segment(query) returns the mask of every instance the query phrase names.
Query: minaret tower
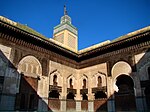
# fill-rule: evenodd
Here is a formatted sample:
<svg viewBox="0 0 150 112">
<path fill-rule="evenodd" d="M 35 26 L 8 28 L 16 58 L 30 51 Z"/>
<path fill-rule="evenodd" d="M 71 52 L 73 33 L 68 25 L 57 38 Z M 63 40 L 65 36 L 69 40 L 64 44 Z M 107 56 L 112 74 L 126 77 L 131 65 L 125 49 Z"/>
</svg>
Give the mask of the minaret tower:
<svg viewBox="0 0 150 112">
<path fill-rule="evenodd" d="M 67 13 L 66 6 L 64 6 L 64 16 L 61 17 L 61 19 L 60 24 L 55 27 L 54 28 L 53 35 L 53 39 L 63 44 L 68 48 L 71 50 L 76 51 L 78 50 L 78 32 L 76 27 L 71 24 L 71 19 L 68 15 Z"/>
</svg>

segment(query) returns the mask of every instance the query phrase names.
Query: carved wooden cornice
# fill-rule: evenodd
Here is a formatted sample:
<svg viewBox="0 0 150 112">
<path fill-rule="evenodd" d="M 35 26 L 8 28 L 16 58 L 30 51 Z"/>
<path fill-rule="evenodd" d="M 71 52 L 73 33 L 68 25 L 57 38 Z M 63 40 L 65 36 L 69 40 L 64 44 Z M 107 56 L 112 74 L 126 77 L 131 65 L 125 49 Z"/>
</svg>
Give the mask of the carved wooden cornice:
<svg viewBox="0 0 150 112">
<path fill-rule="evenodd" d="M 101 63 L 109 61 L 111 57 L 112 57 L 119 54 L 124 54 L 129 53 L 134 54 L 140 50 L 148 49 L 150 46 L 150 41 L 146 41 L 148 42 L 145 42 L 135 45 L 129 47 L 114 51 L 103 54 L 96 57 L 93 57 L 93 58 L 82 61 L 79 63 L 79 68 L 82 68 L 95 65 Z"/>
<path fill-rule="evenodd" d="M 150 46 L 150 30 L 148 30 L 144 32 L 140 32 L 128 38 L 126 38 L 112 42 L 103 46 L 94 49 L 88 50 L 90 51 L 80 53 L 76 53 L 70 50 L 64 48 L 52 42 L 45 38 L 41 38 L 41 37 L 30 33 L 26 31 L 20 29 L 14 26 L 9 24 L 2 21 L 0 21 L 0 26 L 1 30 L 0 33 L 0 37 L 12 42 L 20 46 L 25 46 L 23 47 L 29 48 L 35 51 L 39 52 L 48 56 L 50 60 L 53 60 L 59 63 L 64 64 L 68 66 L 70 66 L 74 68 L 83 68 L 89 66 L 95 65 L 105 61 L 106 62 L 108 61 L 109 57 L 120 54 L 121 53 L 130 53 L 130 52 L 134 53 L 142 49 L 148 49 Z"/>
</svg>

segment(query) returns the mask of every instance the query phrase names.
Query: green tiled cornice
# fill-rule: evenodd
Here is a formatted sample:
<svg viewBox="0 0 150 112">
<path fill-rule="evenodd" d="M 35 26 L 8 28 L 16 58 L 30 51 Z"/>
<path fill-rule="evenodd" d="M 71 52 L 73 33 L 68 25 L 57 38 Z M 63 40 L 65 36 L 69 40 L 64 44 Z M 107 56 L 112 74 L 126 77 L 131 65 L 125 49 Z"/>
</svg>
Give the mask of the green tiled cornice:
<svg viewBox="0 0 150 112">
<path fill-rule="evenodd" d="M 61 24 L 60 24 L 54 27 L 54 29 L 56 29 L 66 24 L 70 26 L 76 30 L 77 30 L 77 28 L 68 22 L 66 22 Z"/>
<path fill-rule="evenodd" d="M 34 30 L 26 25 L 20 24 L 21 23 L 11 21 L 4 17 L 0 16 L 0 21 L 4 22 L 8 24 L 18 28 L 22 30 L 30 33 L 38 36 L 43 38 L 47 38 L 46 37 Z"/>
</svg>

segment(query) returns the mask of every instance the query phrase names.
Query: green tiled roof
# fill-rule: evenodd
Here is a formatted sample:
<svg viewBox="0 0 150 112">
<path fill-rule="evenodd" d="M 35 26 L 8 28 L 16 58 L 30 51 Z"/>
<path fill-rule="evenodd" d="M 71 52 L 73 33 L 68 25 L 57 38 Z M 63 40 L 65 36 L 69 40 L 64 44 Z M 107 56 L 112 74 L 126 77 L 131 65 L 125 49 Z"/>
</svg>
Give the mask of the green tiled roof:
<svg viewBox="0 0 150 112">
<path fill-rule="evenodd" d="M 77 28 L 68 22 L 67 22 L 60 24 L 54 27 L 54 29 L 58 28 L 63 25 L 66 24 L 67 24 L 73 28 L 77 30 Z"/>
<path fill-rule="evenodd" d="M 142 33 L 146 32 L 150 30 L 150 26 L 147 26 L 147 27 L 137 30 L 133 32 L 127 34 L 119 37 L 111 41 L 111 43 L 123 40 L 128 38 L 132 38 L 130 37 L 135 36 Z"/>
<path fill-rule="evenodd" d="M 0 21 L 2 21 L 16 27 L 22 30 L 30 33 L 43 38 L 47 38 L 45 36 L 39 33 L 26 25 L 21 24 L 17 22 L 12 21 L 2 16 L 0 16 Z"/>
</svg>

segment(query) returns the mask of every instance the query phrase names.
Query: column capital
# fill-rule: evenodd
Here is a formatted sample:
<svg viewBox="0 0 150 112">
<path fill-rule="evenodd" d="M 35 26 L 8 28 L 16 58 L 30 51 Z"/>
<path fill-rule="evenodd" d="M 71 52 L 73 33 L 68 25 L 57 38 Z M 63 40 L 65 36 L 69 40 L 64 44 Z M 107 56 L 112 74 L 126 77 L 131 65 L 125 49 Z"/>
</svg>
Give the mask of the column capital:
<svg viewBox="0 0 150 112">
<path fill-rule="evenodd" d="M 82 95 L 80 94 L 75 94 L 75 100 L 82 100 Z"/>
<path fill-rule="evenodd" d="M 65 99 L 66 101 L 66 97 L 67 95 L 62 94 L 62 93 L 61 91 L 59 98 L 59 99 L 64 100 Z"/>
<path fill-rule="evenodd" d="M 95 99 L 94 94 L 95 93 L 89 93 L 88 96 L 88 100 L 94 100 Z"/>
</svg>

